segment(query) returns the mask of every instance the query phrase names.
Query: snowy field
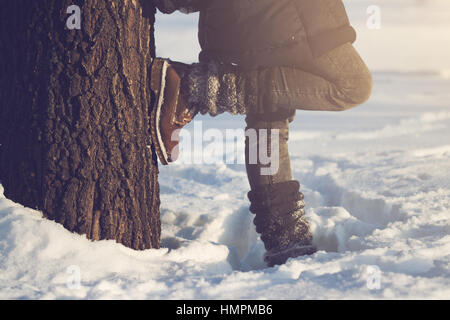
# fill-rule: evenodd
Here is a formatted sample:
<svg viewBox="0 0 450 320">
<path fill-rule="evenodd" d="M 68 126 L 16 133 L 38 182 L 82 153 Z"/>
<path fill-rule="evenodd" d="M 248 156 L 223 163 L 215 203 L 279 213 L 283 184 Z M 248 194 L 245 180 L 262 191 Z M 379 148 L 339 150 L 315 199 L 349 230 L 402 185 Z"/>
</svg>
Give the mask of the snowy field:
<svg viewBox="0 0 450 320">
<path fill-rule="evenodd" d="M 311 256 L 291 259 L 283 266 L 267 268 L 262 259 L 264 248 L 254 228 L 246 195 L 249 188 L 244 166 L 240 164 L 190 164 L 186 161 L 161 169 L 160 179 L 161 189 L 162 249 L 137 252 L 110 241 L 92 242 L 83 237 L 69 232 L 56 223 L 42 219 L 41 214 L 5 199 L 0 185 L 0 299 L 108 298 L 131 299 L 414 299 L 450 299 L 450 82 L 447 61 L 435 59 L 422 65 L 417 65 L 415 55 L 397 69 L 389 62 L 383 72 L 383 59 L 389 58 L 381 54 L 362 54 L 374 63 L 374 87 L 372 99 L 362 106 L 342 113 L 298 111 L 291 128 L 289 145 L 294 175 L 301 182 L 318 252 Z M 222 130 L 244 128 L 244 117 L 224 115 L 216 118 L 202 116 L 187 127 L 190 133 L 200 122 L 204 130 L 215 128 Z M 442 1 L 401 1 L 413 13 L 415 6 L 428 5 L 430 12 L 444 12 Z M 195 37 L 195 21 L 184 18 L 178 26 L 181 36 Z M 365 14 L 365 0 L 349 5 L 351 15 Z M 238 140 L 237 149 L 243 155 L 244 143 Z M 182 60 L 196 59 L 188 51 Z M 378 32 L 390 33 L 388 24 Z M 382 12 L 394 14 L 389 7 Z M 450 28 L 443 25 L 442 30 L 449 32 Z M 202 156 L 210 156 L 206 148 Z M 401 32 L 392 25 L 392 32 Z"/>
</svg>

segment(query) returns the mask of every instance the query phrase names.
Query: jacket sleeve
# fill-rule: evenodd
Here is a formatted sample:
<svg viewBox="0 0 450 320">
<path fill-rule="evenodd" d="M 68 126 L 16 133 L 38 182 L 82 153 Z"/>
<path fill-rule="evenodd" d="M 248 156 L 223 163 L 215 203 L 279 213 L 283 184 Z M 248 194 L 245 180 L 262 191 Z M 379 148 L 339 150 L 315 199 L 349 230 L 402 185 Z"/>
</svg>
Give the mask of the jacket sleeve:
<svg viewBox="0 0 450 320">
<path fill-rule="evenodd" d="M 155 5 L 157 9 L 163 13 L 169 14 L 174 12 L 174 11 L 178 10 L 186 14 L 199 11 L 203 8 L 206 1 L 204 0 L 153 0 Z"/>
</svg>

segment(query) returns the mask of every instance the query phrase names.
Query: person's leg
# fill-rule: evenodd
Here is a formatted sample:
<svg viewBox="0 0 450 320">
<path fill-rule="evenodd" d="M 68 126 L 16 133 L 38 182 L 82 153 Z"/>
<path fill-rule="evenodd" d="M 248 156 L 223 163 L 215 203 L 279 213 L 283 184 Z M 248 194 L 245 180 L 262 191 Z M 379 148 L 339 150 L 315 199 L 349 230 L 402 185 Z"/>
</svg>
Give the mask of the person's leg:
<svg viewBox="0 0 450 320">
<path fill-rule="evenodd" d="M 312 244 L 312 236 L 305 216 L 303 195 L 300 191 L 300 185 L 298 181 L 293 180 L 288 149 L 289 123 L 288 119 L 276 121 L 261 120 L 261 115 L 249 114 L 246 117 L 246 164 L 247 174 L 251 189 L 247 196 L 251 202 L 250 211 L 255 215 L 254 222 L 257 232 L 261 234 L 261 238 L 267 251 L 264 258 L 268 265 L 282 264 L 289 258 L 313 253 L 317 250 Z M 272 163 L 268 162 L 262 163 L 259 157 L 262 152 Z M 275 167 L 274 171 L 266 170 Z"/>
<path fill-rule="evenodd" d="M 205 62 L 190 64 L 186 64 L 165 59 L 157 58 L 152 62 L 150 83 L 155 99 L 150 110 L 150 127 L 157 154 L 162 164 L 166 165 L 176 160 L 178 153 L 179 132 L 186 124 L 190 122 L 197 113 L 206 114 L 213 116 L 226 112 L 233 114 L 246 114 L 259 106 L 257 90 L 258 70 L 242 72 L 236 66 L 210 62 Z M 292 114 L 291 109 L 288 114 Z"/>
<path fill-rule="evenodd" d="M 195 113 L 209 114 L 213 116 L 225 112 L 233 114 L 247 114 L 247 129 L 256 129 L 279 130 L 279 170 L 270 175 L 261 175 L 260 171 L 265 165 L 250 163 L 248 158 L 249 150 L 252 150 L 251 141 L 246 140 L 247 171 L 251 189 L 248 195 L 251 202 L 250 210 L 256 215 L 254 222 L 268 251 L 265 258 L 269 265 L 282 264 L 290 257 L 313 253 L 315 249 L 312 243 L 312 237 L 304 213 L 303 196 L 299 190 L 299 183 L 292 178 L 287 146 L 288 130 L 288 118 L 292 121 L 292 111 L 296 109 L 340 111 L 353 107 L 364 102 L 370 94 L 372 83 L 370 72 L 353 47 L 349 45 L 344 45 L 313 61 L 303 68 L 282 67 L 266 68 L 243 72 L 232 66 L 210 63 L 202 63 L 189 65 L 172 63 L 181 77 L 181 94 Z M 271 149 L 271 144 L 266 142 L 264 146 Z M 255 147 L 260 148 L 259 139 Z"/>
<path fill-rule="evenodd" d="M 258 73 L 258 87 L 263 89 L 258 100 L 262 107 L 257 111 L 264 110 L 264 114 L 249 112 L 246 117 L 247 129 L 266 129 L 268 138 L 272 130 L 279 130 L 278 148 L 279 152 L 279 170 L 271 175 L 261 175 L 261 169 L 268 166 L 257 163 L 250 163 L 249 157 L 250 152 L 258 152 L 262 145 L 259 141 L 246 140 L 246 167 L 251 190 L 248 194 L 251 203 L 250 211 L 255 214 L 254 222 L 266 248 L 265 260 L 269 266 L 283 263 L 289 258 L 314 253 L 316 249 L 312 244 L 312 235 L 305 214 L 303 196 L 298 182 L 292 179 L 291 169 L 287 144 L 289 132 L 289 121 L 293 120 L 292 115 L 288 120 L 272 121 L 274 117 L 280 116 L 286 110 L 298 109 L 339 111 L 348 109 L 364 102 L 370 94 L 372 85 L 371 75 L 364 63 L 351 45 L 344 45 L 313 61 L 304 68 L 261 68 Z M 269 143 L 263 144 L 270 151 Z"/>
<path fill-rule="evenodd" d="M 320 57 L 306 63 L 300 67 L 284 67 L 264 68 L 259 74 L 259 86 L 265 88 L 260 98 L 266 106 L 274 111 L 286 108 L 292 108 L 306 110 L 343 111 L 364 103 L 370 96 L 372 88 L 372 78 L 369 70 L 353 46 L 348 43 L 337 48 Z"/>
<path fill-rule="evenodd" d="M 292 175 L 289 155 L 288 150 L 289 125 L 287 119 L 278 121 L 259 120 L 253 113 L 246 116 L 246 147 L 245 145 L 246 169 L 248 178 L 251 189 L 253 190 L 265 185 L 275 184 L 292 180 Z M 277 162 L 276 164 L 270 163 L 261 164 L 260 154 L 262 153 L 272 160 Z M 263 169 L 268 169 L 274 167 L 273 174 L 264 174 Z M 272 147 L 279 149 L 274 155 Z M 256 159 L 257 161 L 251 159 L 250 153 L 253 153 L 253 159 Z M 277 139 L 277 141 L 272 141 L 272 139 Z M 264 148 L 267 150 L 259 150 Z"/>
<path fill-rule="evenodd" d="M 181 90 L 190 108 L 196 112 L 213 116 L 226 112 L 233 114 L 259 114 L 270 120 L 279 120 L 291 116 L 294 109 L 308 110 L 339 111 L 346 110 L 363 103 L 369 98 L 372 88 L 372 79 L 371 74 L 364 62 L 352 45 L 347 43 L 311 61 L 306 62 L 300 67 L 270 67 L 244 71 L 235 66 L 208 62 L 195 63 L 190 65 L 172 62 L 181 77 Z"/>
<path fill-rule="evenodd" d="M 277 112 L 264 112 L 265 106 L 260 104 L 258 100 L 258 70 L 243 72 L 232 66 L 210 63 L 186 64 L 171 62 L 181 79 L 181 87 L 180 94 L 194 112 L 213 116 L 226 112 L 233 114 L 246 114 L 246 167 L 251 190 L 247 195 L 251 203 L 250 211 L 255 214 L 254 222 L 267 250 L 264 260 L 271 266 L 284 263 L 289 257 L 294 257 L 315 252 L 315 248 L 312 244 L 312 236 L 305 217 L 303 195 L 300 191 L 300 184 L 292 178 L 288 148 L 289 120 L 296 110 L 290 109 L 277 110 Z"/>
</svg>

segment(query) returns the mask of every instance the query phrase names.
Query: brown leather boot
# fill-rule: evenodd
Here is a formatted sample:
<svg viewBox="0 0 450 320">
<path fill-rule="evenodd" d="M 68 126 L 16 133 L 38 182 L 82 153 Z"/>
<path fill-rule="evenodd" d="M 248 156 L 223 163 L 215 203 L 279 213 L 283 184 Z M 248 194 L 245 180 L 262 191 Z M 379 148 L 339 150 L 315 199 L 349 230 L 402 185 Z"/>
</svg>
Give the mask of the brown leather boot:
<svg viewBox="0 0 450 320">
<path fill-rule="evenodd" d="M 176 160 L 178 156 L 179 131 L 192 120 L 195 114 L 189 109 L 184 100 L 180 94 L 180 83 L 181 79 L 168 60 L 159 58 L 155 58 L 151 67 L 151 89 L 155 94 L 155 104 L 152 109 L 150 123 L 152 139 L 155 145 L 156 151 L 161 163 L 165 165 Z"/>
</svg>

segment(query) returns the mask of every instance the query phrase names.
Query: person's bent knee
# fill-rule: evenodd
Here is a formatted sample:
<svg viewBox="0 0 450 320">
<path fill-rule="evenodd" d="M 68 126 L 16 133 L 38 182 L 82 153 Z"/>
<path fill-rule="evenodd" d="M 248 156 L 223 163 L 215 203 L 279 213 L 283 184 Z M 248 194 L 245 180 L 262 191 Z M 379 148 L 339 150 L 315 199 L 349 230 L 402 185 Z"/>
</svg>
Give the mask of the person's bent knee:
<svg viewBox="0 0 450 320">
<path fill-rule="evenodd" d="M 359 85 L 354 95 L 354 103 L 358 105 L 360 105 L 368 101 L 372 93 L 373 83 L 372 77 L 370 73 L 367 76 L 359 80 Z"/>
<path fill-rule="evenodd" d="M 368 101 L 372 93 L 373 84 L 372 77 L 369 72 L 368 76 L 361 78 L 353 80 L 351 84 L 341 89 L 344 98 L 340 106 L 342 111 L 350 109 L 360 105 Z"/>
</svg>

